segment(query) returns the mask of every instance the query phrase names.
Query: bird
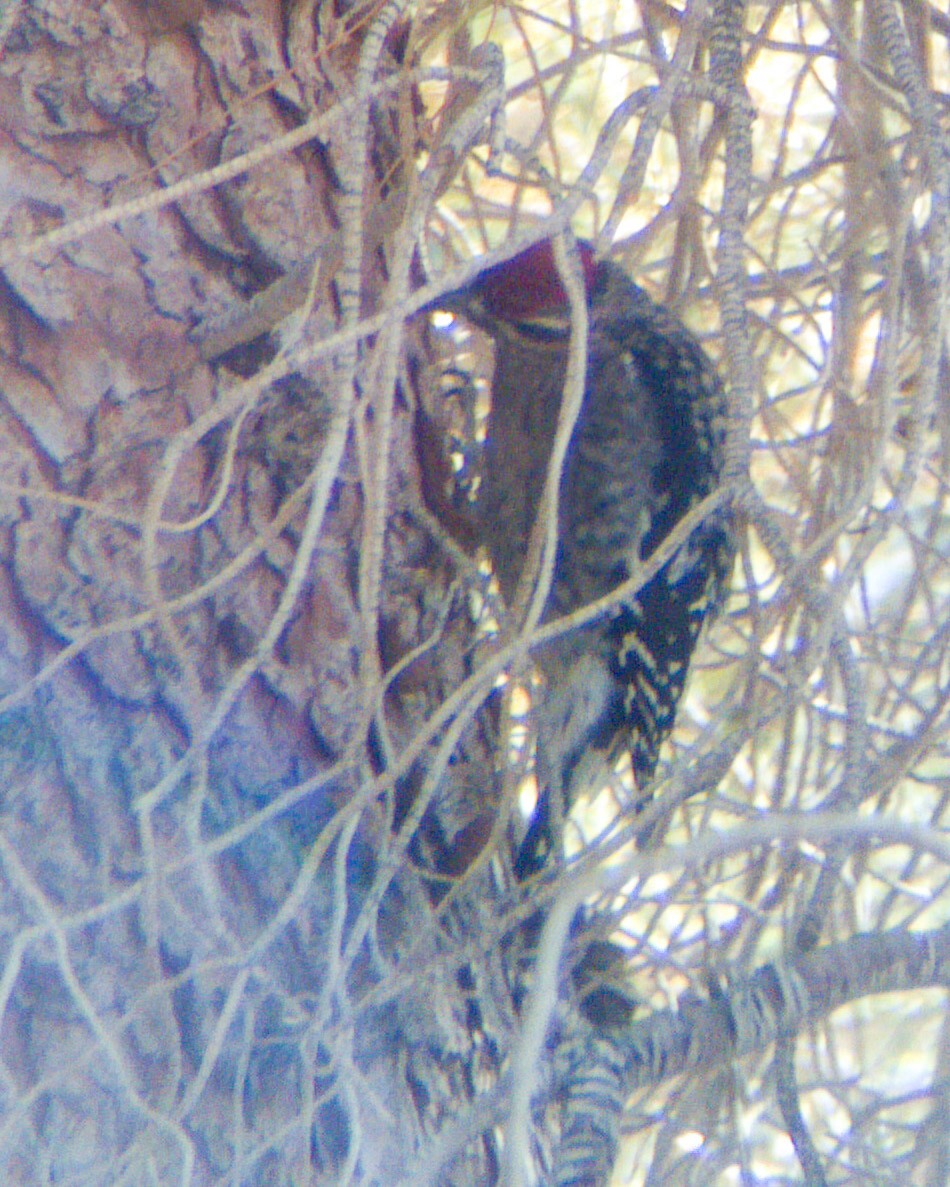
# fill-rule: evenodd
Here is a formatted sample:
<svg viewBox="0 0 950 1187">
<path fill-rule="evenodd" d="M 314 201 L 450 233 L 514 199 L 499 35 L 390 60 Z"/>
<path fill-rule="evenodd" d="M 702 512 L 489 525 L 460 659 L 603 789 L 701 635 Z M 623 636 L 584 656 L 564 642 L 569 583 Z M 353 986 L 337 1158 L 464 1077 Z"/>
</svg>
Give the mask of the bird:
<svg viewBox="0 0 950 1187">
<path fill-rule="evenodd" d="M 588 306 L 587 365 L 583 396 L 560 477 L 556 553 L 544 622 L 568 615 L 613 591 L 647 561 L 689 510 L 718 489 L 723 479 L 729 407 L 725 387 L 697 339 L 674 313 L 657 303 L 612 260 L 598 257 L 589 242 L 577 241 Z M 700 631 L 720 608 L 736 554 L 731 515 L 725 500 L 709 514 L 636 594 L 622 599 L 598 617 L 538 646 L 531 652 L 545 683 L 536 712 L 537 804 L 514 863 L 520 881 L 537 874 L 560 847 L 565 814 L 598 772 L 628 752 L 639 795 L 653 780 L 662 743 L 671 730 Z M 469 286 L 443 303 L 491 337 L 495 351 L 490 405 L 474 515 L 474 537 L 487 553 L 503 600 L 511 608 L 526 564 L 532 530 L 551 455 L 565 383 L 571 324 L 569 303 L 557 265 L 552 241 L 547 238 L 477 275 Z"/>
</svg>

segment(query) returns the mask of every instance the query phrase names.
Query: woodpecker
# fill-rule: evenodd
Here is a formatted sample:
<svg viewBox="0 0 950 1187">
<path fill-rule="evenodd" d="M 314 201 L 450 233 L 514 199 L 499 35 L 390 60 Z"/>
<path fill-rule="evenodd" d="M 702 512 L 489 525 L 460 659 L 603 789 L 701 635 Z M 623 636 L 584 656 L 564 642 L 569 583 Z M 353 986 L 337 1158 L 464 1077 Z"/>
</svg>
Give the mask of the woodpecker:
<svg viewBox="0 0 950 1187">
<path fill-rule="evenodd" d="M 615 262 L 596 259 L 590 244 L 578 244 L 589 304 L 588 358 L 584 394 L 560 481 L 556 558 L 545 620 L 564 616 L 611 592 L 648 558 L 692 507 L 712 493 L 721 481 L 728 405 L 720 378 L 697 341 L 676 316 L 653 301 Z M 595 775 L 627 749 L 640 796 L 650 787 L 663 741 L 671 729 L 701 626 L 719 604 L 735 558 L 727 510 L 710 515 L 640 591 L 599 618 L 548 643 L 533 653 L 546 683 L 537 715 L 538 806 L 515 863 L 519 879 L 538 872 L 559 840 L 559 821 Z M 476 507 L 477 537 L 487 550 L 502 596 L 510 604 L 522 573 L 540 494 L 548 469 L 563 391 L 570 332 L 569 307 L 548 240 L 481 274 L 460 300 L 463 313 L 493 339 L 495 356 L 487 434 Z"/>
</svg>

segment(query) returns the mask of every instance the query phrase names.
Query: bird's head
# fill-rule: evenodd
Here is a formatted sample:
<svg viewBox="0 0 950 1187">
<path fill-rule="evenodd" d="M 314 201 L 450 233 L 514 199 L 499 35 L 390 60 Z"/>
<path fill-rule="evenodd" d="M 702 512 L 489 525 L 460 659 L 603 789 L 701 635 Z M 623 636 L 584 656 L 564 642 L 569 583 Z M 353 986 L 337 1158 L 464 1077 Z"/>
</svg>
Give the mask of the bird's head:
<svg viewBox="0 0 950 1187">
<path fill-rule="evenodd" d="M 542 240 L 515 256 L 481 272 L 470 287 L 439 300 L 439 308 L 460 312 L 491 332 L 502 326 L 509 326 L 533 337 L 566 337 L 570 327 L 569 300 L 560 277 L 551 240 Z M 588 297 L 591 293 L 600 267 L 591 244 L 578 240 L 577 249 Z"/>
</svg>

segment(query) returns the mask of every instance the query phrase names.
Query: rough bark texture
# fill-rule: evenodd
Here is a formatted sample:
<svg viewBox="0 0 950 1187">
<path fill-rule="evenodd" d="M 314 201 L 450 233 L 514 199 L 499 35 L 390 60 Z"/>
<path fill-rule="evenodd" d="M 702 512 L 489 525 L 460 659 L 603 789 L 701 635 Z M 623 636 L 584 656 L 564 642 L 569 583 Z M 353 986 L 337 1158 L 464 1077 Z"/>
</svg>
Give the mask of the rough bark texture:
<svg viewBox="0 0 950 1187">
<path fill-rule="evenodd" d="M 305 539 L 309 490 L 298 491 L 326 447 L 338 362 L 331 357 L 264 391 L 202 358 L 191 332 L 306 258 L 334 232 L 338 194 L 331 163 L 343 153 L 347 128 L 338 122 L 326 138 L 174 205 L 75 237 L 67 246 L 5 263 L 2 330 L 3 618 L 3 909 L 7 939 L 4 1027 L 4 1181 L 212 1181 L 297 1182 L 337 1177 L 356 1148 L 366 1182 L 407 1172 L 419 1122 L 400 1062 L 434 1041 L 444 1020 L 410 1005 L 403 1020 L 385 992 L 376 1008 L 342 1009 L 350 991 L 382 982 L 407 946 L 406 912 L 420 923 L 412 943 L 433 949 L 427 898 L 414 878 L 383 867 L 393 806 L 373 785 L 370 725 L 378 707 L 358 574 L 368 498 L 351 434 L 316 540 Z M 362 40 L 328 4 L 307 18 L 279 5 L 61 4 L 21 5 L 0 62 L 4 118 L 2 226 L 9 253 L 47 230 L 159 189 L 277 138 L 313 114 L 331 109 L 352 84 Z M 391 501 L 379 635 L 388 668 L 444 621 L 446 567 L 405 508 L 414 462 L 404 410 L 384 446 L 396 463 L 382 495 Z M 384 899 L 362 944 L 342 926 L 365 905 L 370 888 Z M 326 282 L 307 332 L 318 339 L 337 325 Z M 386 723 L 397 756 L 413 715 Z M 379 260 L 368 261 L 367 293 L 383 283 Z M 353 1061 L 346 1094 L 337 1094 L 343 1055 Z M 396 69 L 394 51 L 383 48 L 378 78 Z M 233 364 L 259 369 L 266 353 Z M 356 1124 L 375 1138 L 357 1143 Z"/>
</svg>

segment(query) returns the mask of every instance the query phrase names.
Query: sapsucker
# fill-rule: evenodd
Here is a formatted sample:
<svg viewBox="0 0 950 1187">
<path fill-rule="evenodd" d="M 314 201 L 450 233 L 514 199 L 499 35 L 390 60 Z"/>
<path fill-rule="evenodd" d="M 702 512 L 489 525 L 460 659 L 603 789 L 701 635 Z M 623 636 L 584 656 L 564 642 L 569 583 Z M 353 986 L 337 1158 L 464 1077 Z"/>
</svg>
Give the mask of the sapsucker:
<svg viewBox="0 0 950 1187">
<path fill-rule="evenodd" d="M 556 559 L 545 619 L 566 615 L 615 589 L 640 561 L 647 560 L 687 511 L 715 490 L 722 472 L 727 412 L 724 388 L 699 343 L 676 316 L 657 304 L 613 262 L 595 259 L 591 246 L 579 244 L 589 303 L 588 359 L 584 395 L 561 476 Z M 640 794 L 654 776 L 660 745 L 671 728 L 701 624 L 720 601 L 735 554 L 726 510 L 708 517 L 635 597 L 532 652 L 545 683 L 537 715 L 538 808 L 515 867 L 522 878 L 538 870 L 558 838 L 555 824 L 595 774 L 627 748 Z M 510 603 L 521 575 L 552 448 L 564 386 L 570 328 L 569 309 L 549 240 L 482 274 L 461 301 L 463 312 L 493 338 L 495 351 L 490 410 L 477 506 L 477 533 L 488 552 L 503 597 Z"/>
</svg>

